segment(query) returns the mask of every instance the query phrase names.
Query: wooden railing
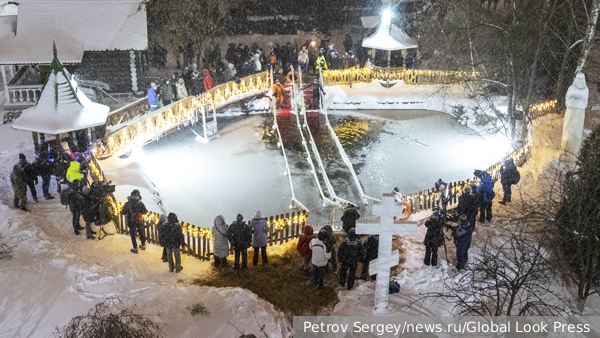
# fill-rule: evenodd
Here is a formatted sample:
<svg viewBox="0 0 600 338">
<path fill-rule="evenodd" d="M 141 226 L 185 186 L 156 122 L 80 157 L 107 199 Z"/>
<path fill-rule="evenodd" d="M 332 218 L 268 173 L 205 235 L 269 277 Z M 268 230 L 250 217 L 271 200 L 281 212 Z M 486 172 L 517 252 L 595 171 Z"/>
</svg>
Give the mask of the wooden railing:
<svg viewBox="0 0 600 338">
<path fill-rule="evenodd" d="M 383 81 L 387 80 L 394 81 L 403 80 L 406 85 L 460 83 L 469 80 L 474 80 L 480 73 L 468 73 L 457 71 L 412 70 L 401 67 L 388 69 L 383 67 L 369 67 L 367 68 L 354 68 L 339 70 L 325 70 L 323 73 L 323 79 L 326 86 L 333 85 L 348 85 L 352 83 L 359 82 L 369 83 L 374 79 Z"/>
<path fill-rule="evenodd" d="M 303 229 L 306 224 L 308 214 L 304 211 L 295 212 L 266 217 L 270 230 L 268 237 L 268 245 L 271 246 L 291 241 L 297 238 L 303 233 Z M 211 244 L 212 240 L 211 225 L 207 228 L 199 227 L 186 222 L 180 221 L 182 228 L 185 243 L 182 247 L 182 252 L 190 256 L 203 260 L 209 260 L 212 253 Z M 147 242 L 157 245 L 159 244 L 158 228 L 159 214 L 150 211 L 144 218 L 144 232 Z M 115 197 L 111 194 L 112 204 L 112 219 L 118 233 L 125 234 L 129 234 L 129 228 L 126 215 L 120 214 L 124 204 L 117 202 Z M 96 158 L 91 153 L 90 174 L 94 181 L 105 181 L 106 177 L 103 172 Z"/>
</svg>

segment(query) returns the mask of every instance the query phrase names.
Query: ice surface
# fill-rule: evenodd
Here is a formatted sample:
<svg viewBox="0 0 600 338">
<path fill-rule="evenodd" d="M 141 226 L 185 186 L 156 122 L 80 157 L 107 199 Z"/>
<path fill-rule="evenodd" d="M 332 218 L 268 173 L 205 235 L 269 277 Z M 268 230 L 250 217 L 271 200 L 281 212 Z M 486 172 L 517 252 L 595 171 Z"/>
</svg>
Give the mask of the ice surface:
<svg viewBox="0 0 600 338">
<path fill-rule="evenodd" d="M 200 227 L 212 227 L 215 216 L 223 214 L 227 222 L 231 222 L 239 212 L 248 219 L 259 208 L 265 216 L 292 212 L 289 208 L 291 194 L 280 149 L 260 138 L 267 124 L 270 114 L 233 116 L 236 111 L 228 110 L 228 116 L 218 115 L 220 138 L 208 143 L 197 141 L 193 132 L 185 128 L 143 148 L 143 153 L 129 158 L 127 166 L 133 169 L 136 161 L 149 180 L 138 178 L 136 183 L 125 177 L 119 181 L 121 185 L 127 184 L 125 195 L 136 185 L 151 191 L 154 184 L 165 211 L 177 213 L 180 219 Z M 403 195 L 430 188 L 441 177 L 446 181 L 464 180 L 471 177 L 474 169 L 483 169 L 502 158 L 510 148 L 508 142 L 500 137 L 484 139 L 470 129 L 455 122 L 451 115 L 430 111 L 360 110 L 329 113 L 333 128 L 366 128 L 358 140 L 341 138 L 345 145 L 366 195 L 379 196 L 398 186 Z M 333 216 L 331 207 L 324 207 L 305 155 L 294 116 L 279 116 L 278 121 L 290 165 L 297 199 L 311 210 L 309 225 L 331 221 Z M 308 122 L 335 191 L 340 197 L 355 203 L 360 203 L 359 194 L 328 133 L 323 115 L 314 114 L 309 116 Z M 121 167 L 113 169 L 113 161 L 102 161 L 101 165 L 110 179 L 115 172 L 119 175 Z"/>
</svg>

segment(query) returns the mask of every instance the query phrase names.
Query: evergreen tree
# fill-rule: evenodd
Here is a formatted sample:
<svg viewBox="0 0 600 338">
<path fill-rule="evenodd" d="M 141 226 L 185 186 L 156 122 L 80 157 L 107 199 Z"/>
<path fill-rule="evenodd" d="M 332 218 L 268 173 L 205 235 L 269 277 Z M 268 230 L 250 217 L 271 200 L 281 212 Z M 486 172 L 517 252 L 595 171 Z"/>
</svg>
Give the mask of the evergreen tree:
<svg viewBox="0 0 600 338">
<path fill-rule="evenodd" d="M 587 298 L 591 295 L 600 292 L 599 285 L 600 249 L 600 128 L 599 126 L 583 144 L 577 159 L 577 168 L 569 172 L 564 176 L 562 184 L 563 196 L 557 208 L 556 223 L 561 241 L 561 260 L 566 263 L 568 270 L 568 275 L 577 286 L 577 306 L 579 311 L 583 311 Z"/>
</svg>

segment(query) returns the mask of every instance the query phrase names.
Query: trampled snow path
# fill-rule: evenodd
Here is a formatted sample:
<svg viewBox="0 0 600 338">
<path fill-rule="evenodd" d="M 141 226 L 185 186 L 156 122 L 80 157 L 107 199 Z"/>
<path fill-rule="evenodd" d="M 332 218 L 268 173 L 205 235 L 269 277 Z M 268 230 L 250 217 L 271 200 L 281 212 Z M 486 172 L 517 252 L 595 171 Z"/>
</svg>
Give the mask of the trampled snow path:
<svg viewBox="0 0 600 338">
<path fill-rule="evenodd" d="M 12 193 L 8 172 L 17 161 L 19 152 L 27 153 L 28 159 L 33 159 L 30 134 L 12 130 L 9 125 L 1 125 L 0 130 L 0 208 L 0 232 L 6 237 L 5 241 L 14 246 L 13 259 L 0 261 L 0 337 L 51 337 L 54 327 L 66 325 L 73 316 L 86 313 L 97 303 L 110 296 L 124 296 L 128 305 L 136 304 L 141 313 L 156 315 L 169 337 L 198 337 L 198 332 L 202 332 L 204 337 L 235 337 L 239 333 L 226 321 L 230 321 L 247 333 L 259 333 L 252 310 L 256 312 L 258 320 L 273 337 L 287 337 L 291 327 L 282 314 L 271 305 L 247 290 L 236 288 L 211 288 L 188 285 L 190 280 L 206 271 L 209 263 L 182 255 L 183 270 L 180 274 L 170 273 L 166 264 L 161 261 L 162 248 L 150 245 L 138 255 L 130 254 L 131 242 L 129 236 L 117 235 L 107 237 L 101 241 L 87 241 L 84 236 L 75 236 L 72 231 L 70 212 L 60 205 L 58 199 L 47 201 L 42 199 L 37 206 L 30 202 L 31 214 L 12 209 Z M 208 316 L 192 317 L 186 307 L 202 300 L 210 312 Z M 56 193 L 54 182 L 49 191 Z M 41 187 L 39 183 L 37 196 L 41 196 Z M 109 233 L 115 231 L 108 226 Z"/>
</svg>

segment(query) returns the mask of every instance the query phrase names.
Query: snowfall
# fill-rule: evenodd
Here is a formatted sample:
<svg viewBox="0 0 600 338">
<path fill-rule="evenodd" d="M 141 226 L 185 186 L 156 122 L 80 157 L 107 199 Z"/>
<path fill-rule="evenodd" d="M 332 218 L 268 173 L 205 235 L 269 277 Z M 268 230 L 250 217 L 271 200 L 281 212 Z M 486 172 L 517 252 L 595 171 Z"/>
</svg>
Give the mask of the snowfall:
<svg viewBox="0 0 600 338">
<path fill-rule="evenodd" d="M 183 271 L 178 274 L 170 273 L 160 257 L 162 249 L 153 245 L 136 255 L 130 254 L 131 242 L 129 236 L 116 234 L 99 241 L 73 235 L 70 212 L 57 200 L 41 200 L 36 206 L 30 200 L 28 213 L 13 208 L 9 174 L 21 151 L 31 160 L 33 156 L 30 133 L 13 130 L 10 125 L 0 125 L 0 232 L 5 237 L 4 242 L 14 247 L 12 260 L 0 260 L 0 288 L 2 295 L 0 310 L 0 337 L 51 337 L 55 326 L 65 326 L 72 317 L 86 313 L 97 303 L 111 296 L 123 296 L 127 305 L 136 305 L 140 312 L 154 317 L 161 324 L 169 337 L 198 337 L 201 331 L 203 337 L 239 337 L 239 333 L 229 322 L 233 323 L 244 332 L 258 335 L 257 319 L 264 326 L 270 337 L 290 337 L 292 329 L 284 314 L 249 291 L 237 288 L 211 288 L 191 285 L 191 280 L 210 269 L 209 263 L 182 255 Z M 420 297 L 420 293 L 442 289 L 444 282 L 456 277 L 453 266 L 453 244 L 449 241 L 449 263 L 440 252 L 441 264 L 437 267 L 423 266 L 425 227 L 419 225 L 417 235 L 400 237 L 395 240 L 401 241 L 406 253 L 402 271 L 397 278 L 403 288 L 399 294 L 391 295 L 388 309 L 377 315 L 451 315 L 451 305 L 440 301 L 420 303 L 409 308 L 409 304 Z M 562 130 L 562 116 L 546 116 L 535 121 L 532 157 L 520 170 L 523 177 L 517 189 L 525 189 L 536 184 L 545 167 L 559 156 L 556 146 Z M 161 181 L 152 182 L 148 175 L 140 176 L 140 168 L 130 159 L 125 165 L 114 164 L 114 172 L 106 173 L 117 184 L 129 185 L 125 190 L 135 187 L 147 187 L 143 194 L 145 202 L 158 208 L 172 209 L 176 206 L 162 204 L 160 191 Z M 374 283 L 359 281 L 353 291 L 338 289 L 340 301 L 334 308 L 324 310 L 322 315 L 373 315 Z M 200 301 L 204 302 L 210 314 L 206 316 L 192 317 L 186 307 Z M 252 150 L 246 145 L 237 145 L 226 139 L 227 129 L 221 134 L 224 144 L 220 148 L 232 147 L 231 152 L 246 153 Z M 242 193 L 243 182 L 221 182 L 232 198 Z M 173 180 L 186 180 L 176 170 L 186 162 L 173 153 Z M 508 218 L 501 206 L 494 202 L 495 222 L 503 222 Z M 588 303 L 586 314 L 598 315 L 599 301 L 596 297 Z M 257 139 L 251 129 L 242 129 L 248 140 Z M 296 243 L 290 242 L 281 247 L 269 248 L 273 253 Z M 41 184 L 37 184 L 37 195 L 42 197 Z M 53 181 L 50 190 L 56 197 L 56 187 Z M 274 164 L 277 172 L 281 174 L 283 169 Z M 206 162 L 220 160 L 215 155 Z M 107 226 L 108 232 L 115 232 L 113 226 Z M 206 147 L 209 143 L 188 146 Z M 496 192 L 500 194 L 500 186 L 496 183 Z M 477 255 L 476 250 L 471 250 L 470 256 Z M 266 159 L 275 163 L 281 159 Z M 477 233 L 472 242 L 477 243 Z M 261 176 L 272 174 L 268 171 Z"/>
</svg>

